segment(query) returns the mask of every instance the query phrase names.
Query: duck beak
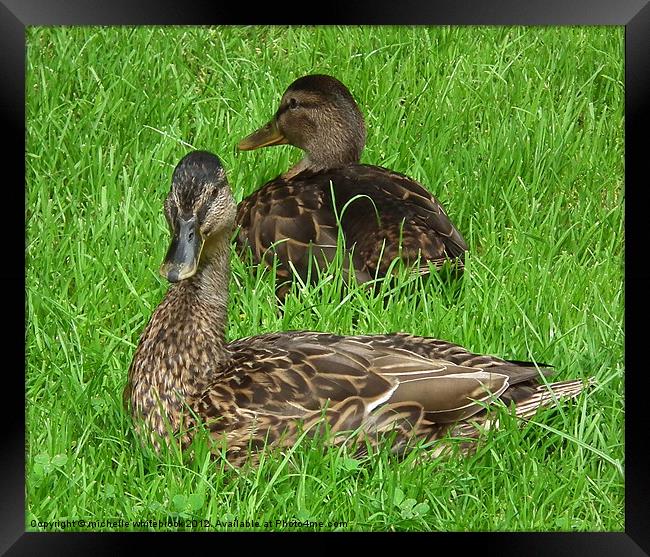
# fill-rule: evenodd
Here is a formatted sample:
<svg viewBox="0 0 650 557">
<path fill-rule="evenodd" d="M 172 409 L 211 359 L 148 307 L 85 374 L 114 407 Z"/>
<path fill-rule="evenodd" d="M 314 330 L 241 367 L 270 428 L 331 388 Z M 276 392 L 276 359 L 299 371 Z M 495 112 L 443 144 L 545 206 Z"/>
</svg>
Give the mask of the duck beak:
<svg viewBox="0 0 650 557">
<path fill-rule="evenodd" d="M 204 241 L 201 235 L 195 216 L 188 219 L 178 218 L 174 231 L 171 243 L 160 269 L 160 274 L 168 280 L 173 283 L 189 278 L 195 274 L 203 247 Z"/>
<path fill-rule="evenodd" d="M 244 151 L 252 150 L 268 146 L 285 144 L 289 143 L 283 133 L 279 129 L 275 118 L 264 126 L 254 132 L 243 139 L 238 144 L 238 149 Z"/>
</svg>

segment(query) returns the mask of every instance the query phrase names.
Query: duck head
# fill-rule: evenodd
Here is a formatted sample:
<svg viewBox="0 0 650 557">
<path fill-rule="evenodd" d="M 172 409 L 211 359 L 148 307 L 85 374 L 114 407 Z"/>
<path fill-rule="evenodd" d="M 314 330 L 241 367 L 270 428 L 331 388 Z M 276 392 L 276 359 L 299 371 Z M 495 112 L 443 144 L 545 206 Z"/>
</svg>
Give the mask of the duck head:
<svg viewBox="0 0 650 557">
<path fill-rule="evenodd" d="M 240 141 L 237 147 L 241 150 L 250 150 L 273 145 L 290 144 L 306 151 L 303 167 L 330 168 L 345 164 L 358 162 L 366 141 L 366 131 L 363 117 L 349 90 L 339 80 L 327 75 L 309 75 L 300 78 L 293 82 L 284 93 L 274 117 L 267 124 Z"/>
<path fill-rule="evenodd" d="M 172 283 L 187 279 L 193 276 L 203 261 L 210 256 L 211 250 L 218 240 L 229 239 L 235 223 L 236 205 L 223 168 L 218 157 L 206 151 L 193 151 L 184 157 L 178 164 L 173 173 L 171 189 L 164 203 L 164 211 L 172 236 L 171 243 L 160 269 L 160 274 Z"/>
</svg>

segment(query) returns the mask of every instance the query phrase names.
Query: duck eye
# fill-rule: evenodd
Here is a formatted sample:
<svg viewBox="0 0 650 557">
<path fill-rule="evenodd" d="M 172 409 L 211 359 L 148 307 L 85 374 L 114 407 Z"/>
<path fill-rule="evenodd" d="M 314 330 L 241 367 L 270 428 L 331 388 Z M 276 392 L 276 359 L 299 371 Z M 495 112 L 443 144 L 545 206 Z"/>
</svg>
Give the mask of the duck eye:
<svg viewBox="0 0 650 557">
<path fill-rule="evenodd" d="M 289 101 L 289 107 L 292 109 L 294 109 L 298 107 L 298 102 L 295 98 L 291 98 Z"/>
</svg>

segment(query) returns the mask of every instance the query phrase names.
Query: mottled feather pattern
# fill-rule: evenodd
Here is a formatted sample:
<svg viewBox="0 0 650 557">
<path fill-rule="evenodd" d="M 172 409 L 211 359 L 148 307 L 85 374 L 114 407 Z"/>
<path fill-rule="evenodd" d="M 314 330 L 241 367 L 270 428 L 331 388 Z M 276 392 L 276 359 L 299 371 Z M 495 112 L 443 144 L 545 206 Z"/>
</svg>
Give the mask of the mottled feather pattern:
<svg viewBox="0 0 650 557">
<path fill-rule="evenodd" d="M 240 230 L 236 240 L 241 253 L 250 246 L 255 263 L 272 264 L 274 255 L 278 257 L 279 281 L 291 278 L 291 262 L 303 280 L 307 278 L 311 256 L 321 270 L 335 258 L 338 238 L 339 217 L 346 250 L 351 253 L 357 281 L 362 283 L 386 275 L 392 261 L 399 257 L 408 264 L 428 261 L 439 267 L 450 259 L 462 268 L 466 243 L 435 198 L 416 182 L 401 174 L 377 166 L 353 164 L 322 172 L 305 171 L 288 180 L 280 176 L 239 203 L 237 221 Z"/>
<path fill-rule="evenodd" d="M 235 465 L 256 461 L 265 446 L 280 448 L 296 445 L 302 435 L 326 433 L 327 444 L 354 443 L 359 455 L 371 447 L 384 446 L 400 455 L 416 442 L 435 442 L 450 432 L 466 439 L 462 450 L 470 450 L 479 425 L 492 424 L 488 406 L 498 401 L 515 405 L 516 416 L 527 419 L 541 406 L 554 406 L 559 398 L 576 397 L 584 385 L 578 381 L 540 385 L 541 378 L 551 372 L 534 364 L 472 353 L 459 345 L 441 340 L 401 333 L 347 336 L 308 331 L 276 332 L 225 342 L 229 269 L 230 240 L 235 220 L 235 205 L 218 158 L 205 152 L 192 152 L 177 165 L 165 209 L 173 231 L 181 213 L 189 212 L 196 225 L 191 236 L 184 234 L 174 238 L 171 245 L 193 250 L 193 266 L 169 288 L 144 330 L 131 363 L 124 395 L 142 440 L 160 451 L 161 445 L 180 444 L 184 449 L 190 444 L 198 428 L 206 428 L 217 452 L 224 451 L 228 460 Z M 319 206 L 331 202 L 324 180 L 310 181 L 309 196 L 294 196 L 294 204 L 278 208 L 273 202 L 263 204 L 258 210 L 292 216 L 275 216 L 277 226 L 254 220 L 241 237 L 269 242 L 277 230 L 303 218 L 313 226 L 300 225 L 318 238 L 329 236 L 330 228 L 318 220 Z M 445 216 L 416 187 L 402 195 L 409 200 L 409 219 Z M 346 242 L 361 243 L 360 233 L 342 218 Z M 282 199 L 283 183 L 258 194 L 267 200 Z M 335 202 L 344 205 L 357 191 L 350 185 Z M 287 253 L 294 249 L 308 249 L 299 241 L 288 246 Z M 370 176 L 383 170 L 361 166 Z M 438 445 L 429 452 L 433 457 L 444 450 Z M 202 235 L 198 245 L 195 234 Z"/>
<path fill-rule="evenodd" d="M 457 345 L 440 340 L 403 334 L 343 336 L 324 333 L 298 331 L 260 335 L 238 340 L 221 348 L 222 357 L 215 356 L 211 366 L 197 373 L 196 377 L 212 377 L 212 381 L 197 381 L 192 392 L 173 386 L 184 403 L 178 404 L 164 396 L 163 401 L 173 429 L 184 432 L 183 445 L 190 443 L 199 416 L 232 463 L 241 464 L 251 457 L 256 460 L 255 451 L 267 445 L 282 447 L 292 444 L 300 432 L 323 432 L 316 426 L 327 426 L 330 442 L 355 442 L 362 453 L 366 444 L 396 443 L 392 451 L 399 453 L 416 440 L 433 440 L 445 435 L 456 420 L 484 414 L 482 403 L 494 400 L 487 377 L 495 378 L 501 387 L 501 399 L 506 402 L 513 400 L 512 392 L 537 393 L 539 372 L 534 366 L 511 364 L 499 358 L 475 355 Z M 160 414 L 153 412 L 157 419 L 145 420 L 148 427 L 155 429 L 155 437 L 168 435 Z M 422 383 L 404 401 L 398 396 L 400 385 L 415 379 Z M 145 395 L 134 411 L 147 414 L 154 402 Z M 453 382 L 458 388 L 439 388 L 435 381 Z M 139 390 L 150 386 L 135 382 L 132 395 L 137 399 Z M 165 344 L 166 337 L 157 335 L 155 345 Z M 169 315 L 164 311 L 153 314 L 155 319 Z M 444 408 L 431 407 L 442 399 Z M 349 431 L 359 430 L 356 437 L 350 437 Z M 485 376 L 476 376 L 486 370 L 494 370 Z M 456 407 L 466 408 L 459 414 Z M 445 414 L 451 408 L 457 413 Z M 181 345 L 180 350 L 191 349 Z"/>
<path fill-rule="evenodd" d="M 212 328 L 201 324 L 211 323 L 199 308 L 191 308 L 189 300 L 178 293 L 192 286 L 188 283 L 182 283 L 174 287 L 166 299 L 167 303 L 159 305 L 142 334 L 129 371 L 129 377 L 124 400 L 132 403 L 132 413 L 138 417 L 137 426 L 164 436 L 165 429 L 169 427 L 174 431 L 179 427 L 178 412 L 169 412 L 168 409 L 182 406 L 186 401 L 204 388 L 209 378 L 214 379 L 214 361 L 219 353 L 220 338 Z M 193 317 L 184 319 L 191 312 Z M 139 422 L 143 417 L 144 423 Z"/>
</svg>

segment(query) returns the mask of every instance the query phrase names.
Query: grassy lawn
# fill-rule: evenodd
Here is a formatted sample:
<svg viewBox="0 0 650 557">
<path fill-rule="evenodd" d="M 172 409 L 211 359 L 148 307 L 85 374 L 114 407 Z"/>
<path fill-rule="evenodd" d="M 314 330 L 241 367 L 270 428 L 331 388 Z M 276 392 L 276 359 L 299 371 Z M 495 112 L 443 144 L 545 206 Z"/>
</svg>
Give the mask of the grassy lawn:
<svg viewBox="0 0 650 557">
<path fill-rule="evenodd" d="M 31 530 L 179 529 L 178 524 L 137 526 L 136 521 L 206 520 L 219 529 L 302 529 L 282 521 L 317 521 L 322 530 L 622 530 L 624 526 L 623 365 L 623 28 L 427 28 L 423 27 L 303 28 L 168 28 L 32 28 L 28 30 L 27 83 L 27 445 L 26 527 Z M 596 376 L 599 387 L 557 411 L 544 411 L 522 429 L 505 416 L 502 430 L 488 433 L 474 456 L 422 461 L 417 451 L 400 463 L 383 454 L 359 461 L 339 450 L 325 451 L 312 442 L 267 460 L 256 470 L 234 470 L 199 447 L 193 460 L 170 453 L 157 460 L 140 449 L 122 407 L 122 389 L 138 337 L 167 286 L 157 272 L 169 242 L 162 206 L 174 165 L 192 148 L 211 150 L 221 157 L 238 201 L 296 161 L 300 153 L 289 145 L 238 154 L 234 144 L 270 118 L 285 87 L 301 74 L 330 73 L 348 85 L 367 119 L 368 143 L 361 161 L 386 166 L 414 177 L 436 194 L 470 246 L 466 273 L 458 292 L 430 280 L 404 279 L 378 297 L 364 290 L 344 291 L 336 278 L 290 293 L 283 312 L 276 303 L 271 273 L 251 271 L 233 254 L 229 339 L 283 329 L 309 329 L 349 334 L 403 331 L 449 339 L 475 351 L 554 364 L 557 379 Z M 44 522 L 81 520 L 119 523 L 69 527 Z M 205 530 L 203 521 L 180 528 Z"/>
</svg>

